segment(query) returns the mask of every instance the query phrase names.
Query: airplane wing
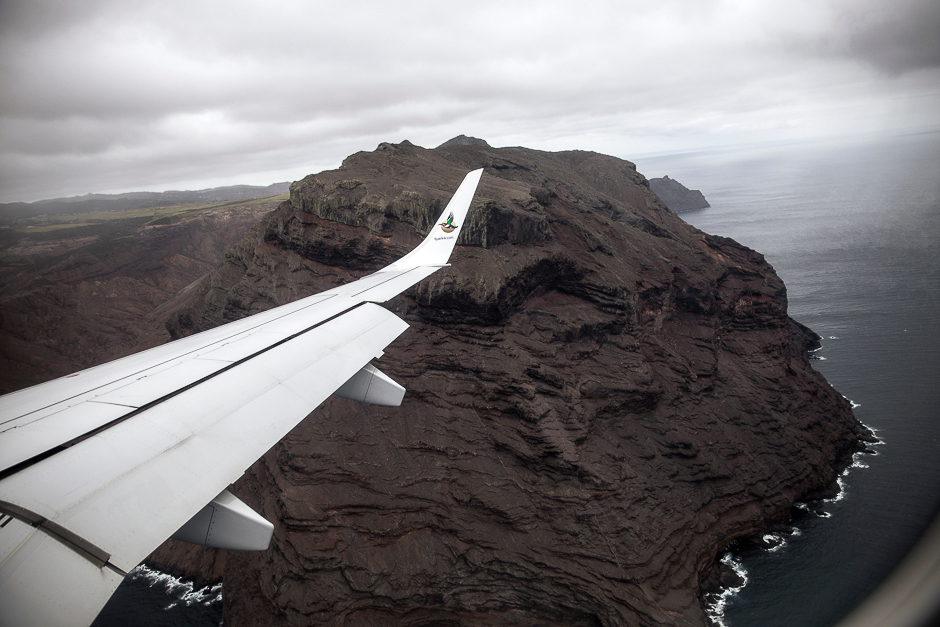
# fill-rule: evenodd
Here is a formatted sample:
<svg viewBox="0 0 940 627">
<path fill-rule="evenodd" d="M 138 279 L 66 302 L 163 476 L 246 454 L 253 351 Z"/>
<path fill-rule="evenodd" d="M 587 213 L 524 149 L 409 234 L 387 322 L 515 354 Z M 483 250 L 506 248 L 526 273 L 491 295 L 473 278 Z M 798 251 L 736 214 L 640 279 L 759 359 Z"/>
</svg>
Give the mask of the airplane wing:
<svg viewBox="0 0 940 627">
<path fill-rule="evenodd" d="M 36 386 L 0 397 L 0 625 L 89 625 L 126 574 L 169 537 L 222 548 L 260 550 L 267 548 L 274 527 L 225 489 L 331 394 L 381 405 L 399 406 L 405 390 L 370 364 L 408 325 L 379 305 L 447 264 L 483 169 L 468 173 L 430 234 L 410 253 L 380 271 L 347 284 L 230 324 Z"/>
</svg>

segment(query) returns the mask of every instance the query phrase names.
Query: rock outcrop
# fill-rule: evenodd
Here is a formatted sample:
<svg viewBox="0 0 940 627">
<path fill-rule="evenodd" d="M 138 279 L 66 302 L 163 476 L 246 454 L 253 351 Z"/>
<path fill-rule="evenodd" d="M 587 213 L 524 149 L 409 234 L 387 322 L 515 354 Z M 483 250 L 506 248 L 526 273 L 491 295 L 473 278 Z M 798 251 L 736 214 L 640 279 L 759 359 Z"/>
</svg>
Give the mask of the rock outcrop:
<svg viewBox="0 0 940 627">
<path fill-rule="evenodd" d="M 448 147 L 462 145 L 467 145 L 490 146 L 485 140 L 473 137 L 466 136 L 461 134 L 445 142 L 438 147 Z"/>
<path fill-rule="evenodd" d="M 691 190 L 668 176 L 659 178 L 654 178 L 649 180 L 650 187 L 663 202 L 673 211 L 677 213 L 702 209 L 711 207 L 700 190 Z"/>
<path fill-rule="evenodd" d="M 386 305 L 412 325 L 377 364 L 409 390 L 401 408 L 379 408 L 330 399 L 249 470 L 233 491 L 276 524 L 270 551 L 225 555 L 225 620 L 227 625 L 704 625 L 699 588 L 726 543 L 786 514 L 795 500 L 830 482 L 863 433 L 848 404 L 810 365 L 805 352 L 816 338 L 788 316 L 785 286 L 760 254 L 726 238 L 705 234 L 682 221 L 659 200 L 631 163 L 599 154 L 458 145 L 428 150 L 404 142 L 349 157 L 339 169 L 305 177 L 291 186 L 291 197 L 236 245 L 167 328 L 179 337 L 346 282 L 389 263 L 419 242 L 467 170 L 486 168 L 451 266 Z M 163 548 L 157 562 L 173 563 L 174 549 Z"/>
</svg>

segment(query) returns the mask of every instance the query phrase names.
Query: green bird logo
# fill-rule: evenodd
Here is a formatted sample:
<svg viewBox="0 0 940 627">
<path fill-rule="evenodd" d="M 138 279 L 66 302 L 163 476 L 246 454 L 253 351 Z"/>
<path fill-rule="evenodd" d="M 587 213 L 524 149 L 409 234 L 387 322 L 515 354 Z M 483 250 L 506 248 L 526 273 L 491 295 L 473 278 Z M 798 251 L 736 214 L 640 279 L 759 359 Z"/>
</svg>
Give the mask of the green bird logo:
<svg viewBox="0 0 940 627">
<path fill-rule="evenodd" d="M 440 223 L 442 230 L 447 233 L 451 233 L 459 227 L 453 223 L 454 217 L 453 211 L 448 216 L 445 222 Z"/>
</svg>

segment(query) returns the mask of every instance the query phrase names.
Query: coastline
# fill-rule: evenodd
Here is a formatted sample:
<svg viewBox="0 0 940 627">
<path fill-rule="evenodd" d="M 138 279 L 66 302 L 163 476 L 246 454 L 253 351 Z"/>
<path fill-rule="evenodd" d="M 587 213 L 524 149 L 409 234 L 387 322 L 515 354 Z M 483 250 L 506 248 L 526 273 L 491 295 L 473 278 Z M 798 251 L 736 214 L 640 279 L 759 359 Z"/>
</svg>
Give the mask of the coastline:
<svg viewBox="0 0 940 627">
<path fill-rule="evenodd" d="M 795 501 L 784 515 L 771 520 L 761 529 L 752 533 L 740 535 L 730 539 L 724 549 L 718 553 L 712 568 L 703 578 L 700 587 L 700 596 L 708 623 L 712 627 L 728 627 L 725 618 L 725 611 L 734 601 L 734 597 L 749 584 L 748 572 L 742 559 L 744 554 L 751 551 L 762 551 L 768 553 L 778 553 L 786 547 L 790 540 L 804 535 L 801 527 L 807 517 L 832 518 L 832 513 L 824 509 L 826 504 L 836 503 L 846 498 L 849 492 L 847 479 L 853 470 L 862 470 L 870 467 L 863 459 L 879 455 L 877 447 L 887 443 L 879 437 L 875 429 L 858 421 L 864 430 L 859 438 L 857 448 L 847 450 L 834 465 L 832 477 L 817 488 L 811 490 Z M 860 405 L 846 397 L 853 410 Z M 807 351 L 813 353 L 818 348 Z"/>
<path fill-rule="evenodd" d="M 935 327 L 940 295 L 932 278 L 937 276 L 936 235 L 940 230 L 940 190 L 936 176 L 940 144 L 934 136 L 894 137 L 848 143 L 773 145 L 654 158 L 640 164 L 655 176 L 666 172 L 707 193 L 712 208 L 682 215 L 702 231 L 725 234 L 764 253 L 787 284 L 792 315 L 824 335 L 825 350 L 814 353 L 812 363 L 840 393 L 862 404 L 853 413 L 888 444 L 874 447 L 878 455 L 860 459 L 872 469 L 847 476 L 847 497 L 824 505 L 831 518 L 808 517 L 801 524 L 806 532 L 775 553 L 748 553 L 745 562 L 750 582 L 728 610 L 728 625 L 829 627 L 848 614 L 882 582 L 927 528 L 940 506 L 940 459 L 936 455 L 938 390 L 936 386 L 940 351 Z"/>
</svg>

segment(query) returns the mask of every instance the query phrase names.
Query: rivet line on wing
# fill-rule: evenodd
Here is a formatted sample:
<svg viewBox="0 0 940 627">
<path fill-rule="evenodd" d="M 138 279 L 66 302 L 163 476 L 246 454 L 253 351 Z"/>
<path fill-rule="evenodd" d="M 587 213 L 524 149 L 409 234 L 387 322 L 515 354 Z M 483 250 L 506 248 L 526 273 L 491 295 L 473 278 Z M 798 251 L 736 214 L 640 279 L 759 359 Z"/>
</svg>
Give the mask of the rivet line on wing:
<svg viewBox="0 0 940 627">
<path fill-rule="evenodd" d="M 368 303 L 364 301 L 349 305 L 350 307 L 332 316 L 239 360 L 219 370 L 170 393 L 163 396 L 96 428 L 23 461 L 0 472 L 0 481 L 21 471 L 89 438 L 156 406 L 206 381 L 222 374 L 264 353 L 273 349 L 358 308 Z"/>
<path fill-rule="evenodd" d="M 304 310 L 308 308 L 325 302 L 334 296 L 330 295 L 323 299 L 273 318 L 260 323 L 256 326 L 244 329 L 232 336 L 227 336 L 207 345 L 195 348 L 186 353 L 175 355 L 165 361 L 152 364 L 141 370 L 130 373 L 116 380 L 124 380 L 135 376 L 145 371 L 190 355 L 195 352 L 204 350 L 209 346 L 222 343 L 238 335 L 244 335 L 260 326 L 271 323 Z M 94 391 L 114 382 L 110 381 L 99 386 L 81 391 L 72 396 L 59 399 L 53 404 L 65 402 Z M 10 417 L 8 420 L 3 420 L 0 424 L 4 424 L 43 410 L 52 405 L 47 405 L 35 409 L 27 413 Z"/>
</svg>

